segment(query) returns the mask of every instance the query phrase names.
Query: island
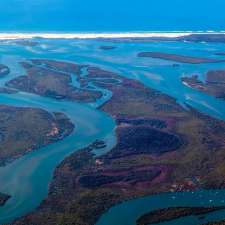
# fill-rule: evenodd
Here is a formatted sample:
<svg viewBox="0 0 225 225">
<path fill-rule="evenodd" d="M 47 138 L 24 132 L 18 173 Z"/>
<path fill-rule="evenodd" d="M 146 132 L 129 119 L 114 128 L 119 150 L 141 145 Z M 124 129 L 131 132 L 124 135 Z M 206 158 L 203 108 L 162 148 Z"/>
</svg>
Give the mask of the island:
<svg viewBox="0 0 225 225">
<path fill-rule="evenodd" d="M 203 225 L 225 225 L 225 220 L 221 220 L 223 221 L 211 222 Z"/>
<path fill-rule="evenodd" d="M 212 34 L 192 34 L 180 37 L 174 38 L 174 40 L 180 41 L 197 42 L 205 42 L 212 43 L 210 42 L 219 43 L 224 43 L 225 41 L 225 34 L 221 33 L 222 34 L 214 34 L 210 33 Z"/>
<path fill-rule="evenodd" d="M 73 130 L 74 126 L 69 119 L 64 114 L 56 112 L 57 113 L 50 113 L 42 109 L 17 107 L 5 105 L 0 105 L 0 166 L 4 166 L 5 164 L 10 162 L 32 151 L 44 146 L 62 139 L 70 134 Z"/>
<path fill-rule="evenodd" d="M 140 82 L 123 77 L 116 73 L 87 65 L 86 77 L 80 76 L 78 81 L 85 83 L 90 81 L 96 86 L 110 90 L 113 94 L 112 98 L 98 108 L 111 115 L 115 120 L 117 125 L 116 129 L 117 143 L 109 152 L 96 156 L 92 150 L 96 147 L 96 142 L 86 148 L 80 150 L 67 157 L 57 168 L 49 188 L 49 193 L 47 197 L 36 210 L 21 218 L 14 221 L 11 225 L 58 224 L 94 225 L 104 213 L 117 204 L 127 200 L 163 192 L 193 191 L 204 188 L 216 189 L 225 187 L 224 179 L 225 173 L 224 161 L 225 153 L 225 122 L 211 117 L 197 111 L 191 107 L 187 110 L 177 103 L 175 99 L 144 85 Z"/>
<path fill-rule="evenodd" d="M 10 72 L 10 71 L 9 67 L 2 64 L 0 64 L 0 78 L 5 76 L 9 74 Z"/>
<path fill-rule="evenodd" d="M 14 43 L 17 45 L 25 46 L 30 47 L 34 47 L 40 44 L 39 43 L 39 42 L 32 40 L 20 39 L 22 40 L 16 40 Z"/>
<path fill-rule="evenodd" d="M 214 54 L 220 56 L 225 56 L 225 52 L 221 52 L 219 53 Z"/>
<path fill-rule="evenodd" d="M 4 205 L 8 200 L 10 197 L 11 196 L 1 193 L 0 194 L 0 207 Z"/>
<path fill-rule="evenodd" d="M 225 99 L 225 70 L 212 70 L 208 72 L 207 71 L 205 82 L 199 80 L 197 75 L 190 77 L 184 77 L 181 79 L 184 85 L 188 86 L 192 88 L 208 94 L 218 98 Z"/>
<path fill-rule="evenodd" d="M 78 101 L 83 102 L 93 102 L 102 97 L 102 93 L 98 91 L 86 88 L 76 87 L 72 84 L 73 80 L 74 80 L 81 75 L 83 66 L 70 63 L 47 60 L 33 60 L 30 62 L 21 62 L 21 64 L 26 71 L 27 74 L 22 76 L 17 77 L 7 82 L 6 86 L 17 90 L 36 94 L 42 96 L 58 99 L 58 100 L 63 99 Z"/>
<path fill-rule="evenodd" d="M 18 92 L 19 91 L 11 88 L 4 87 L 0 87 L 0 93 L 13 94 L 14 94 Z"/>
<path fill-rule="evenodd" d="M 165 53 L 161 52 L 142 52 L 138 54 L 138 57 L 153 58 L 166 60 L 173 61 L 181 63 L 196 64 L 208 63 L 212 63 L 225 62 L 225 60 L 217 59 L 206 58 L 198 57 L 194 57 L 181 55 Z"/>
<path fill-rule="evenodd" d="M 130 42 L 135 43 L 142 42 L 140 43 L 147 42 L 169 42 L 174 41 L 183 42 L 202 43 L 224 43 L 225 41 L 225 34 L 223 33 L 217 34 L 213 33 L 207 34 L 198 34 L 194 33 L 196 34 L 187 34 L 182 36 L 174 37 L 163 36 L 149 37 L 133 37 L 109 38 L 102 38 L 102 40 L 113 42 Z"/>
<path fill-rule="evenodd" d="M 113 50 L 117 48 L 116 46 L 100 46 L 99 49 L 104 50 Z"/>
<path fill-rule="evenodd" d="M 136 224 L 139 225 L 146 225 L 157 224 L 170 221 L 181 218 L 181 217 L 192 216 L 197 216 L 201 217 L 209 213 L 221 210 L 224 210 L 225 208 L 224 206 L 220 206 L 222 207 L 208 207 L 210 208 L 204 207 L 177 207 L 164 209 L 156 210 L 142 216 L 137 220 Z"/>
</svg>

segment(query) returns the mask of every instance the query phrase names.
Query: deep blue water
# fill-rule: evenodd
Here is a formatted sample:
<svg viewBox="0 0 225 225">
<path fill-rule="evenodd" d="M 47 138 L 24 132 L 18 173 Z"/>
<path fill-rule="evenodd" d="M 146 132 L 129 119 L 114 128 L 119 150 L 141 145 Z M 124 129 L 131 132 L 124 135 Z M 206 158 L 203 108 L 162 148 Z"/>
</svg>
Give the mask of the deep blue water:
<svg viewBox="0 0 225 225">
<path fill-rule="evenodd" d="M 25 31 L 29 32 L 40 31 L 76 32 L 80 31 L 87 32 L 93 31 L 97 32 L 114 31 L 152 31 L 199 30 L 225 30 L 225 1 L 223 0 L 171 0 L 6 0 L 0 0 L 0 31 Z"/>
</svg>

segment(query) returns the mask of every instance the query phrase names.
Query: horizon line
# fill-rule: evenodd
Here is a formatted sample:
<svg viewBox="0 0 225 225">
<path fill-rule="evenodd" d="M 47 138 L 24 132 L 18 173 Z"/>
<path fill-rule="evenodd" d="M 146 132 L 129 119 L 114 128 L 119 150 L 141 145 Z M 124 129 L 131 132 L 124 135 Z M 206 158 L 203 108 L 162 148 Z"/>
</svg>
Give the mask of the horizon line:
<svg viewBox="0 0 225 225">
<path fill-rule="evenodd" d="M 225 31 L 172 31 L 168 32 L 160 31 L 148 32 L 145 31 L 141 32 L 66 32 L 62 33 L 58 32 L 8 32 L 0 32 L 0 40 L 27 39 L 39 38 L 54 39 L 88 39 L 109 38 L 155 38 L 153 37 L 160 38 L 173 38 L 191 35 L 194 34 L 225 34 Z"/>
</svg>

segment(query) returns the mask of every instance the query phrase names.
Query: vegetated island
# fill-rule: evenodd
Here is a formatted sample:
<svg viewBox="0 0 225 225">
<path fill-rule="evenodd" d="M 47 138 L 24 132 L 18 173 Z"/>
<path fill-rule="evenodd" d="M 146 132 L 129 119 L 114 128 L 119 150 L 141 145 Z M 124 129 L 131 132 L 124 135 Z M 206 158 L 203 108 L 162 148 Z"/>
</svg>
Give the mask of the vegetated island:
<svg viewBox="0 0 225 225">
<path fill-rule="evenodd" d="M 100 46 L 99 49 L 104 50 L 113 50 L 117 48 L 116 46 Z"/>
<path fill-rule="evenodd" d="M 197 216 L 201 217 L 209 213 L 221 210 L 224 210 L 225 208 L 224 206 L 220 207 L 176 207 L 164 209 L 153 211 L 142 216 L 137 220 L 136 224 L 139 225 L 146 225 L 157 224 L 174 220 L 180 218 L 190 216 Z"/>
<path fill-rule="evenodd" d="M 98 91 L 72 86 L 72 81 L 81 75 L 83 66 L 70 63 L 65 63 L 56 61 L 46 60 L 42 60 L 33 60 L 29 62 L 22 62 L 21 64 L 25 69 L 27 74 L 22 76 L 17 77 L 7 82 L 6 87 L 13 88 L 22 91 L 27 92 L 34 93 L 39 95 L 57 99 L 64 99 L 80 101 L 85 102 L 93 102 L 102 97 L 102 93 Z"/>
<path fill-rule="evenodd" d="M 1 64 L 0 65 L 0 78 L 9 74 L 10 72 L 10 70 L 8 66 Z"/>
<path fill-rule="evenodd" d="M 220 98 L 225 100 L 225 70 L 212 70 L 208 72 L 207 71 L 205 82 L 199 80 L 197 74 L 196 76 L 188 77 L 184 77 L 181 79 L 183 83 L 184 84 L 192 88 L 208 94 L 215 97 Z"/>
<path fill-rule="evenodd" d="M 4 166 L 5 164 L 14 160 L 15 159 L 20 157 L 25 154 L 41 147 L 57 141 L 62 139 L 70 134 L 74 130 L 74 125 L 70 121 L 68 117 L 61 113 L 55 113 L 51 114 L 46 111 L 41 109 L 16 107 L 4 105 L 0 105 L 0 166 Z"/>
<path fill-rule="evenodd" d="M 20 39 L 22 40 L 17 40 L 13 42 L 17 45 L 18 45 L 30 47 L 34 47 L 40 44 L 39 43 L 39 42 L 32 40 Z"/>
<path fill-rule="evenodd" d="M 225 41 L 225 34 L 216 34 L 210 33 L 212 34 L 192 34 L 179 36 L 177 37 L 166 36 L 148 37 L 131 37 L 111 38 L 102 38 L 101 41 L 106 40 L 104 41 L 117 42 L 133 42 L 131 43 L 138 42 L 159 42 L 159 41 L 163 42 L 167 42 L 176 41 L 182 42 L 205 43 L 224 43 Z"/>
<path fill-rule="evenodd" d="M 138 57 L 153 58 L 167 60 L 173 61 L 181 63 L 195 64 L 210 63 L 214 63 L 225 62 L 225 60 L 217 59 L 206 58 L 198 57 L 194 57 L 181 55 L 173 54 L 158 52 L 142 52 L 138 54 Z"/>
<path fill-rule="evenodd" d="M 210 33 L 212 34 L 193 34 L 181 37 L 176 38 L 176 40 L 181 41 L 198 42 L 216 42 L 214 43 L 223 42 L 221 43 L 225 42 L 225 34 L 214 34 Z"/>
<path fill-rule="evenodd" d="M 10 197 L 11 196 L 1 193 L 0 194 L 0 207 L 4 205 L 8 200 Z"/>
<path fill-rule="evenodd" d="M 202 188 L 224 188 L 225 167 L 224 163 L 225 151 L 225 122 L 216 119 L 201 113 L 193 109 L 185 110 L 173 98 L 147 87 L 137 81 L 124 78 L 112 72 L 103 70 L 100 68 L 88 66 L 86 76 L 78 79 L 84 85 L 90 81 L 97 86 L 110 90 L 113 94 L 112 98 L 99 108 L 114 117 L 117 124 L 116 132 L 117 138 L 117 144 L 112 150 L 101 156 L 93 155 L 93 145 L 74 153 L 63 161 L 56 169 L 50 187 L 48 196 L 35 211 L 15 221 L 10 225 L 59 224 L 94 225 L 102 215 L 113 206 L 123 201 L 148 195 L 165 192 L 193 191 Z"/>
<path fill-rule="evenodd" d="M 215 55 L 221 56 L 225 56 L 225 52 L 218 52 L 220 53 L 215 53 Z"/>
<path fill-rule="evenodd" d="M 210 222 L 206 224 L 203 225 L 225 225 L 225 220 L 220 220 L 222 221 Z"/>
</svg>

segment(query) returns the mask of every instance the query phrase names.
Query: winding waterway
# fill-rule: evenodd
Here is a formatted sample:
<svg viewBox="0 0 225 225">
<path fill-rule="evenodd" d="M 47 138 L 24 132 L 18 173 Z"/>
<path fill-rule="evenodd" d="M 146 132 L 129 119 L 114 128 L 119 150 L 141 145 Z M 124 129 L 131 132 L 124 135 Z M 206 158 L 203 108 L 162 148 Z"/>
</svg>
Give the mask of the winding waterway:
<svg viewBox="0 0 225 225">
<path fill-rule="evenodd" d="M 115 50 L 105 51 L 100 50 L 99 47 L 108 43 L 92 40 L 59 40 L 37 39 L 41 43 L 36 46 L 22 46 L 8 42 L 0 42 L 0 62 L 10 67 L 11 71 L 10 75 L 0 79 L 0 87 L 4 86 L 5 82 L 24 73 L 18 62 L 34 58 L 43 58 L 63 60 L 86 64 L 95 65 L 108 70 L 117 72 L 124 76 L 141 81 L 147 86 L 154 88 L 173 97 L 182 105 L 188 104 L 202 112 L 221 119 L 225 121 L 225 102 L 194 90 L 184 85 L 180 79 L 183 75 L 199 74 L 203 81 L 205 73 L 210 69 L 225 69 L 225 63 L 194 65 L 183 64 L 179 67 L 170 66 L 175 62 L 153 59 L 137 58 L 137 53 L 144 51 L 158 51 L 204 57 L 220 58 L 214 54 L 220 52 L 225 52 L 225 44 L 189 43 L 179 42 L 159 43 L 127 43 L 113 42 L 107 44 L 117 46 Z M 89 104 L 83 104 L 67 101 L 61 101 L 22 92 L 14 94 L 0 94 L 0 104 L 4 104 L 25 107 L 25 106 L 42 108 L 50 112 L 64 112 L 75 125 L 75 130 L 71 135 L 63 140 L 30 153 L 0 169 L 0 192 L 7 193 L 13 197 L 0 209 L 0 224 L 4 224 L 31 211 L 38 206 L 48 193 L 48 186 L 55 168 L 66 156 L 98 139 L 106 140 L 108 145 L 106 151 L 113 147 L 116 141 L 114 133 L 115 124 L 112 118 L 97 109 L 102 104 L 110 98 L 112 94 L 108 90 L 98 89 L 104 93 L 103 97 L 95 103 Z M 134 225 L 137 218 L 150 210 L 172 206 L 189 206 L 218 205 L 225 204 L 225 190 L 206 191 L 202 190 L 194 193 L 163 194 L 129 201 L 116 206 L 102 216 L 97 225 Z M 223 212 L 217 212 L 207 216 L 203 222 L 225 217 Z M 175 222 L 177 224 L 196 224 L 196 218 L 186 218 Z M 79 85 L 73 78 L 73 85 Z"/>
</svg>

